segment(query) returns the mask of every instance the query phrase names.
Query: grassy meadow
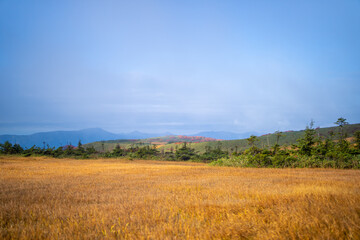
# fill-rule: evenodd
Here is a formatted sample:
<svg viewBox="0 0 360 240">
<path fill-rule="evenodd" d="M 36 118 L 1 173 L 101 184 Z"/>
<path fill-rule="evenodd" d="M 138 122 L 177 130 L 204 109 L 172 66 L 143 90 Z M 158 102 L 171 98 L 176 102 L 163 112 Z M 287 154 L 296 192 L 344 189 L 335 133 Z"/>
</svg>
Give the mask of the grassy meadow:
<svg viewBox="0 0 360 240">
<path fill-rule="evenodd" d="M 360 170 L 314 169 L 282 169 L 214 167 L 202 163 L 107 159 L 98 159 L 82 160 L 33 157 L 0 156 L 0 239 L 360 239 Z"/>
</svg>

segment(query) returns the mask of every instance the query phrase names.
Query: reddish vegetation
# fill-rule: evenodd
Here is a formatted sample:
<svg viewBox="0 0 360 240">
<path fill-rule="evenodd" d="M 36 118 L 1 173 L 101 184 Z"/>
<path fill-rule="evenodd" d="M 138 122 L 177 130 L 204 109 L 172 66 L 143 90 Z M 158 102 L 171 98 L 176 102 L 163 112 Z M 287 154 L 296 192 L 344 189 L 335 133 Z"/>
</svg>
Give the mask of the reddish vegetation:
<svg viewBox="0 0 360 240">
<path fill-rule="evenodd" d="M 196 136 L 191 136 L 179 135 L 177 136 L 170 136 L 169 139 L 170 143 L 172 141 L 180 141 L 181 143 L 181 140 L 188 142 L 192 142 L 196 143 L 203 142 L 220 141 L 222 140 L 208 137 Z"/>
<path fill-rule="evenodd" d="M 146 142 L 151 144 L 160 145 L 165 145 L 169 143 L 180 144 L 185 143 L 183 142 L 192 143 L 211 142 L 217 141 L 221 141 L 223 140 L 208 137 L 196 136 L 175 135 L 170 135 L 172 136 L 167 136 L 161 137 L 151 138 L 143 140 L 139 140 L 142 142 Z"/>
</svg>

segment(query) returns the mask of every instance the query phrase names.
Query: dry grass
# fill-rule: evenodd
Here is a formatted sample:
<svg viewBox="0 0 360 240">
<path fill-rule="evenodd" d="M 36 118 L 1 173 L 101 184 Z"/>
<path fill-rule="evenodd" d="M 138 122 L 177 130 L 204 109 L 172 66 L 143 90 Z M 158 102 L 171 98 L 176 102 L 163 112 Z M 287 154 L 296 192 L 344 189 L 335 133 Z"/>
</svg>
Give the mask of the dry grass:
<svg viewBox="0 0 360 240">
<path fill-rule="evenodd" d="M 12 158 L 0 157 L 0 239 L 105 239 L 109 238 L 134 239 L 360 239 L 360 170 L 304 169 L 246 169 L 219 167 L 210 167 L 202 164 L 146 161 L 133 161 L 101 159 L 97 160 L 83 160 L 36 158 Z"/>
</svg>

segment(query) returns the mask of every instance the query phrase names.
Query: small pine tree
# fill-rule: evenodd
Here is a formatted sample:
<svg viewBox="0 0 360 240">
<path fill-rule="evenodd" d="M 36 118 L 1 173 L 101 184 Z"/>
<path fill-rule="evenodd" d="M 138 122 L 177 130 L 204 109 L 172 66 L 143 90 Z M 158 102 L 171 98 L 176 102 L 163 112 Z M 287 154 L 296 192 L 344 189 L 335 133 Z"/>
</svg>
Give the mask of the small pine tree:
<svg viewBox="0 0 360 240">
<path fill-rule="evenodd" d="M 189 160 L 196 155 L 195 152 L 195 150 L 188 147 L 186 142 L 184 142 L 182 147 L 178 149 L 177 150 L 175 154 L 176 158 L 180 160 Z"/>
<path fill-rule="evenodd" d="M 248 138 L 247 139 L 248 143 L 250 147 L 250 148 L 254 147 L 256 142 L 260 140 L 256 137 L 257 136 L 252 135 Z"/>
<path fill-rule="evenodd" d="M 312 153 L 314 143 L 315 145 L 316 139 L 315 137 L 316 133 L 316 132 L 314 128 L 313 129 L 314 123 L 314 122 L 312 119 L 310 123 L 306 128 L 304 132 L 304 136 L 302 138 L 298 139 L 299 145 L 299 152 L 302 154 L 310 156 Z"/>
<path fill-rule="evenodd" d="M 345 133 L 345 129 L 344 129 L 347 124 L 348 126 L 348 123 L 345 118 L 340 117 L 335 123 L 337 126 L 338 124 L 339 131 L 338 136 L 339 134 L 338 148 L 339 146 L 340 151 L 345 152 L 347 151 L 349 147 L 349 143 L 346 140 L 347 134 Z"/>
<path fill-rule="evenodd" d="M 281 136 L 283 136 L 282 133 L 283 132 L 277 131 L 275 132 L 276 136 L 276 142 L 274 146 L 273 147 L 273 154 L 276 154 L 280 149 L 279 141 Z"/>
<path fill-rule="evenodd" d="M 77 148 L 77 152 L 81 154 L 85 153 L 85 151 L 81 142 L 81 140 L 79 140 Z"/>
<path fill-rule="evenodd" d="M 122 150 L 119 144 L 117 144 L 113 150 L 112 153 L 113 156 L 118 157 L 123 156 L 124 153 L 123 148 Z"/>
<path fill-rule="evenodd" d="M 14 153 L 12 144 L 8 141 L 7 140 L 4 144 L 0 144 L 0 152 L 4 154 L 12 154 Z"/>
</svg>

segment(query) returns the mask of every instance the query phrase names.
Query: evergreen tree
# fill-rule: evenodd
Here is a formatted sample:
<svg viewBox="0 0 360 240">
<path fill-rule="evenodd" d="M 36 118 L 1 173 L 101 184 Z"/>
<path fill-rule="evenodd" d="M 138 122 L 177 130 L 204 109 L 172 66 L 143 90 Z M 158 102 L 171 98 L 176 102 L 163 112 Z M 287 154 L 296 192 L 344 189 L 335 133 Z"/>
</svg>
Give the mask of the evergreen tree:
<svg viewBox="0 0 360 240">
<path fill-rule="evenodd" d="M 306 128 L 304 132 L 304 136 L 302 138 L 298 139 L 299 145 L 299 149 L 300 153 L 306 155 L 310 156 L 312 152 L 313 148 L 313 144 L 314 145 L 316 141 L 315 134 L 316 136 L 316 132 L 314 128 L 313 129 L 314 123 L 314 122 L 312 119 L 310 123 Z"/>
<path fill-rule="evenodd" d="M 345 133 L 345 129 L 344 129 L 347 124 L 348 126 L 348 123 L 345 118 L 340 117 L 335 123 L 337 126 L 338 124 L 339 132 L 339 137 L 338 146 L 340 151 L 345 152 L 347 151 L 349 147 L 349 143 L 346 140 L 347 134 Z"/>
<path fill-rule="evenodd" d="M 81 142 L 81 140 L 79 140 L 77 148 L 77 153 L 80 154 L 80 155 L 85 153 L 85 151 Z"/>
<path fill-rule="evenodd" d="M 282 132 L 278 131 L 275 132 L 276 136 L 276 142 L 274 146 L 273 147 L 273 154 L 276 154 L 280 148 L 279 141 L 279 140 L 282 135 L 283 137 Z"/>
<path fill-rule="evenodd" d="M 12 144 L 8 141 L 7 140 L 4 144 L 0 144 L 0 152 L 4 154 L 13 154 L 14 152 Z"/>
<path fill-rule="evenodd" d="M 122 150 L 119 144 L 117 144 L 114 149 L 113 148 L 112 155 L 115 157 L 119 157 L 124 155 L 124 153 L 123 148 Z"/>
<path fill-rule="evenodd" d="M 176 151 L 175 155 L 177 159 L 187 161 L 185 160 L 189 160 L 195 156 L 195 150 L 188 147 L 186 142 L 184 142 L 182 146 L 182 147 L 177 150 Z"/>
<path fill-rule="evenodd" d="M 250 147 L 250 148 L 254 147 L 256 142 L 260 140 L 256 137 L 257 136 L 252 135 L 248 138 L 247 139 L 248 143 Z"/>
</svg>

